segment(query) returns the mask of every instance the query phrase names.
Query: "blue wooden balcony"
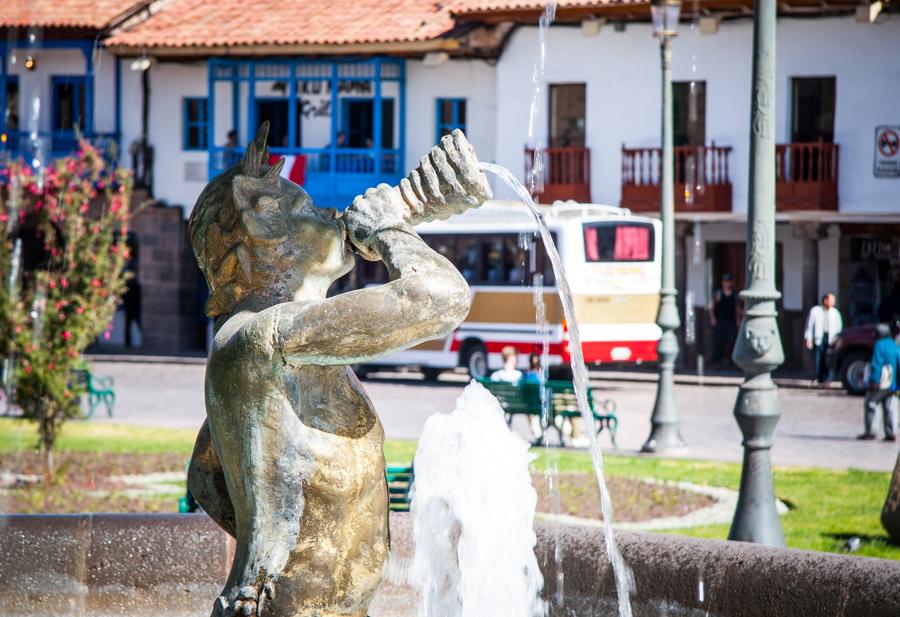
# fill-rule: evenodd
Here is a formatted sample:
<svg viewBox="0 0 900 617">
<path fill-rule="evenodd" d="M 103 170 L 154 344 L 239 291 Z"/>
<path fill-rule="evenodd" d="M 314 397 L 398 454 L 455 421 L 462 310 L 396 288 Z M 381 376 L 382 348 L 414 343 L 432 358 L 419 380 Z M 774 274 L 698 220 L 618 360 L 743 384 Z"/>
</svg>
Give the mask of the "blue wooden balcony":
<svg viewBox="0 0 900 617">
<path fill-rule="evenodd" d="M 54 159 L 73 154 L 78 150 L 79 142 L 77 134 L 73 131 L 40 131 L 34 134 L 26 131 L 10 131 L 0 134 L 0 156 L 20 158 L 30 162 L 37 158 L 43 163 Z M 104 154 L 110 156 L 114 153 L 114 147 L 118 142 L 118 136 L 114 133 L 90 133 L 82 136 Z"/>
<path fill-rule="evenodd" d="M 317 205 L 342 209 L 349 206 L 355 196 L 382 182 L 397 184 L 404 175 L 401 165 L 402 154 L 399 149 L 384 150 L 345 148 L 270 148 L 271 154 L 288 158 L 290 166 L 295 158 L 304 157 L 305 161 L 303 178 L 300 182 Z M 244 154 L 244 148 L 228 148 L 219 146 L 209 149 L 212 162 L 211 172 L 213 176 L 238 163 Z"/>
<path fill-rule="evenodd" d="M 403 149 L 405 138 L 405 65 L 403 60 L 377 57 L 316 59 L 312 58 L 210 59 L 208 65 L 209 77 L 207 143 L 210 179 L 238 162 L 261 121 L 270 122 L 269 145 L 271 154 L 290 158 L 289 168 L 297 158 L 302 160 L 302 183 L 317 205 L 344 209 L 355 196 L 380 183 L 396 184 L 406 172 Z M 239 147 L 226 147 L 224 137 L 232 130 L 237 131 Z"/>
</svg>

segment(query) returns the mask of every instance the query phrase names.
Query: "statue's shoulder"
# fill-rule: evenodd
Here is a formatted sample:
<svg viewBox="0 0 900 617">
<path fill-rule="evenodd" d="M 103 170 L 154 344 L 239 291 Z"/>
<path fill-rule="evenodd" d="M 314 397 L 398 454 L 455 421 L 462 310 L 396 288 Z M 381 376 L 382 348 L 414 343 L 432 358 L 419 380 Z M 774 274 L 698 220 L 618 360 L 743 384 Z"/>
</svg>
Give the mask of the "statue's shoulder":
<svg viewBox="0 0 900 617">
<path fill-rule="evenodd" d="M 256 358 L 264 364 L 268 364 L 274 352 L 273 343 L 273 335 L 274 324 L 270 316 L 262 313 L 255 313 L 247 311 L 233 315 L 216 331 L 212 345 L 210 356 L 210 363 L 224 363 L 235 362 L 245 366 L 253 363 Z"/>
</svg>

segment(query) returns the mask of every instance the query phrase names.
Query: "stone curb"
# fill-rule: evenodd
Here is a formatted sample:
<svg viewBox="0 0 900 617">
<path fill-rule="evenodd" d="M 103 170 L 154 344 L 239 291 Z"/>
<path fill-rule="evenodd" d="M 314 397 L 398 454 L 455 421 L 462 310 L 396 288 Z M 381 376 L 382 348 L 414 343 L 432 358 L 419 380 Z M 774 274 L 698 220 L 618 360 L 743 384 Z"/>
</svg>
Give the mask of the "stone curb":
<svg viewBox="0 0 900 617">
<path fill-rule="evenodd" d="M 206 617 L 226 575 L 233 548 L 233 541 L 204 515 L 87 514 L 79 515 L 0 515 L 0 600 L 4 617 L 112 617 L 129 616 Z M 635 617 L 836 617 L 895 617 L 900 614 L 900 562 L 767 547 L 749 544 L 617 530 L 616 539 L 637 583 L 632 599 Z M 559 537 L 563 546 L 565 606 L 551 609 L 551 616 L 576 614 L 580 617 L 615 614 L 614 583 L 606 557 L 602 529 L 537 523 L 537 552 L 546 583 L 545 597 L 555 593 L 554 538 Z M 392 553 L 386 579 L 370 612 L 372 617 L 414 617 L 416 597 L 408 585 L 408 565 L 413 553 L 412 520 L 408 514 L 391 515 Z"/>
</svg>

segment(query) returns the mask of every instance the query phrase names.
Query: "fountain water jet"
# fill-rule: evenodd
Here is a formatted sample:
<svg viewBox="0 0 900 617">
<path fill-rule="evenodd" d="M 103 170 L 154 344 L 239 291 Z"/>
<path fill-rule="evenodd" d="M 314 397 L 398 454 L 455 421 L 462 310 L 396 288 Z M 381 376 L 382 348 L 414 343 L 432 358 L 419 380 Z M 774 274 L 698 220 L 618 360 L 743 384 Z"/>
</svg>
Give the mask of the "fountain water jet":
<svg viewBox="0 0 900 617">
<path fill-rule="evenodd" d="M 528 465 L 534 458 L 526 441 L 508 429 L 499 403 L 483 386 L 473 381 L 458 399 L 456 410 L 450 414 L 435 414 L 428 418 L 420 439 L 415 459 L 416 479 L 411 510 L 414 519 L 415 554 L 410 577 L 420 592 L 419 617 L 540 617 L 546 614 L 546 604 L 538 597 L 544 582 L 534 551 L 536 540 L 534 518 L 537 496 L 528 472 Z"/>
<path fill-rule="evenodd" d="M 574 388 L 582 420 L 586 428 L 593 426 L 594 421 L 587 398 L 587 375 L 573 303 L 571 290 L 550 232 L 529 192 L 508 169 L 492 163 L 481 163 L 481 169 L 493 173 L 513 189 L 535 218 L 546 250 L 552 264 L 569 330 Z M 590 455 L 599 486 L 604 523 L 604 534 L 607 554 L 615 574 L 620 617 L 631 617 L 630 595 L 634 588 L 633 578 L 616 545 L 612 527 L 613 513 L 611 500 L 604 476 L 602 454 L 595 430 L 587 430 Z"/>
</svg>

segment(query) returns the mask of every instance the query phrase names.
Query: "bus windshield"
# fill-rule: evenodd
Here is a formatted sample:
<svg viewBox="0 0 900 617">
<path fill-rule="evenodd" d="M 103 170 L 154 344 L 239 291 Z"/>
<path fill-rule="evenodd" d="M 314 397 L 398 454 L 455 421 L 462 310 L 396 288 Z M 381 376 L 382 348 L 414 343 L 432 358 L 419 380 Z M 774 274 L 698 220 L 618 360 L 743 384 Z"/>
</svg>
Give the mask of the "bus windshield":
<svg viewBox="0 0 900 617">
<path fill-rule="evenodd" d="M 654 240 L 653 227 L 651 223 L 623 222 L 598 222 L 583 224 L 584 235 L 585 257 L 587 262 L 648 262 L 654 260 Z"/>
</svg>

